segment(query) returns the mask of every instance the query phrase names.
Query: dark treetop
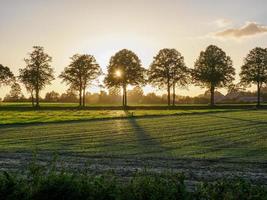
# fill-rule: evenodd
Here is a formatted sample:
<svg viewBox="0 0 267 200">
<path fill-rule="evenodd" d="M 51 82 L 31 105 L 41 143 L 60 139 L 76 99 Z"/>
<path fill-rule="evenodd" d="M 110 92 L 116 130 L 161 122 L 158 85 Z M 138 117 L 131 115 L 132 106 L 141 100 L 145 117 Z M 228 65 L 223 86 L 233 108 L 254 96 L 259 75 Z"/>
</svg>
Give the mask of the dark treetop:
<svg viewBox="0 0 267 200">
<path fill-rule="evenodd" d="M 211 96 L 211 103 L 213 106 L 214 102 L 214 90 L 217 88 L 224 87 L 229 85 L 233 82 L 235 73 L 235 69 L 233 67 L 231 58 L 228 56 L 226 54 L 223 50 L 213 45 L 211 45 L 206 48 L 206 50 L 201 52 L 199 58 L 196 60 L 194 69 L 192 73 L 193 81 L 198 86 L 210 88 Z"/>
</svg>

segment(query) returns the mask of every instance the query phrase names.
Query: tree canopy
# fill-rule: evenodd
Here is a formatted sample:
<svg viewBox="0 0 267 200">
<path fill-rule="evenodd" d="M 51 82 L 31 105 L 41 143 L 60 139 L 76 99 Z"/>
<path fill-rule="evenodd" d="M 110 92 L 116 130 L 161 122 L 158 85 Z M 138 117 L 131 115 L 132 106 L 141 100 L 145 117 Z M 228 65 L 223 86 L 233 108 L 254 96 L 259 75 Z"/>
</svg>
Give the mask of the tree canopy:
<svg viewBox="0 0 267 200">
<path fill-rule="evenodd" d="M 199 58 L 196 60 L 194 69 L 192 73 L 193 80 L 195 84 L 202 87 L 206 87 L 210 89 L 211 96 L 211 100 L 210 103 L 213 107 L 214 103 L 214 92 L 216 88 L 219 88 L 224 87 L 229 85 L 233 83 L 235 73 L 235 69 L 233 67 L 232 61 L 230 57 L 226 55 L 226 54 L 223 50 L 218 47 L 214 45 L 211 45 L 207 47 L 205 51 L 201 51 Z"/>
<path fill-rule="evenodd" d="M 246 85 L 244 86 L 249 86 L 252 84 L 256 84 L 257 86 L 257 101 L 258 107 L 260 104 L 260 92 L 263 85 L 267 83 L 267 49 L 257 47 L 253 49 L 249 52 L 249 53 L 244 60 L 244 64 L 241 68 L 240 79 L 241 77 L 241 84 Z"/>
<path fill-rule="evenodd" d="M 70 58 L 71 62 L 68 67 L 66 67 L 62 73 L 61 72 L 60 78 L 74 89 L 78 90 L 79 92 L 79 105 L 81 106 L 85 106 L 85 91 L 87 87 L 91 84 L 93 80 L 97 78 L 102 73 L 100 67 L 96 61 L 97 60 L 93 57 L 95 56 L 85 54 L 81 55 L 79 54 L 75 54 Z"/>
<path fill-rule="evenodd" d="M 111 57 L 108 67 L 108 71 L 107 75 L 104 80 L 105 84 L 108 88 L 113 87 L 122 87 L 123 91 L 123 106 L 127 106 L 127 85 L 131 85 L 135 86 L 144 84 L 145 82 L 145 69 L 141 66 L 141 62 L 137 55 L 133 52 L 129 50 L 125 49 L 118 51 L 114 56 Z"/>
<path fill-rule="evenodd" d="M 7 85 L 14 81 L 15 79 L 14 75 L 13 74 L 8 67 L 6 67 L 0 64 L 0 88 L 3 85 Z"/>
<path fill-rule="evenodd" d="M 189 70 L 186 66 L 184 62 L 184 57 L 175 49 L 170 49 L 164 48 L 166 49 L 161 49 L 157 55 L 155 56 L 148 73 L 149 77 L 149 81 L 152 85 L 157 86 L 160 88 L 162 87 L 166 87 L 167 88 L 168 96 L 168 105 L 170 105 L 170 89 L 172 85 L 173 87 L 173 106 L 175 102 L 175 87 L 178 86 L 184 86 L 189 83 L 190 79 L 190 75 Z"/>
</svg>

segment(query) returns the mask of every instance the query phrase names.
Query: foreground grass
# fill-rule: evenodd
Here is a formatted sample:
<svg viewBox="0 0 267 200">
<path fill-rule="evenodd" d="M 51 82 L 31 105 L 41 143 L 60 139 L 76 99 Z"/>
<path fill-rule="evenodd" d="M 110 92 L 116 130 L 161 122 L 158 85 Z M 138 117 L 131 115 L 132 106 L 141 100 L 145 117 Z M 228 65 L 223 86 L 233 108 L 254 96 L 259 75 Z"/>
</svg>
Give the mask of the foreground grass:
<svg viewBox="0 0 267 200">
<path fill-rule="evenodd" d="M 193 190 L 188 188 L 185 183 L 183 174 L 169 173 L 149 173 L 145 171 L 136 173 L 135 176 L 123 182 L 110 172 L 102 175 L 95 175 L 89 174 L 84 171 L 79 173 L 69 173 L 63 170 L 59 171 L 55 170 L 54 166 L 50 167 L 33 164 L 30 165 L 29 170 L 24 171 L 25 175 L 23 175 L 5 172 L 0 175 L 0 199 L 11 200 L 57 200 L 61 199 L 70 200 L 78 200 L 82 199 L 95 200 L 176 200 L 200 200 L 198 199 L 213 200 L 223 199 L 232 200 L 266 200 L 267 192 L 267 188 L 260 185 L 253 185 L 249 182 L 238 178 L 232 179 L 221 179 L 214 182 L 209 182 L 199 183 L 196 189 Z"/>
<path fill-rule="evenodd" d="M 195 158 L 216 159 L 220 158 L 229 159 L 235 161 L 246 161 L 267 162 L 267 110 L 247 110 L 245 111 L 223 112 L 166 116 L 139 118 L 131 117 L 122 119 L 99 120 L 83 122 L 73 122 L 46 124 L 13 125 L 0 127 L 0 152 L 31 152 L 36 150 L 46 152 L 55 152 L 70 154 L 76 154 L 91 156 L 98 156 L 139 157 L 166 158 Z"/>
</svg>

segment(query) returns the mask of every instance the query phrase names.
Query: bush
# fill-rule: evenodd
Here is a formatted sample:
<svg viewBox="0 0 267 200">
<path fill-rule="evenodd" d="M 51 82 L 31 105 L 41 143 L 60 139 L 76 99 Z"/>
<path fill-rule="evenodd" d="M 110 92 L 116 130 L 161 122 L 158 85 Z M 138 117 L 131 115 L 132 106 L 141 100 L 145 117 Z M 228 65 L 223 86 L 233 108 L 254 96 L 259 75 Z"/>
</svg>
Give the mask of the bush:
<svg viewBox="0 0 267 200">
<path fill-rule="evenodd" d="M 17 174 L 12 174 L 5 172 L 0 175 L 0 200 L 58 200 L 62 199 L 67 200 L 150 200 L 255 200 L 267 200 L 267 191 L 265 187 L 253 185 L 250 183 L 241 179 L 227 179 L 219 180 L 213 183 L 204 183 L 200 185 L 195 192 L 188 191 L 184 183 L 184 176 L 180 174 L 167 173 L 159 174 L 154 174 L 146 172 L 138 173 L 127 182 L 118 181 L 114 175 L 110 174 L 105 174 L 100 176 L 85 174 L 74 174 L 62 171 L 57 173 L 55 170 L 45 171 L 44 168 L 32 165 L 26 176 L 20 176 Z"/>
<path fill-rule="evenodd" d="M 197 190 L 195 194 L 195 199 L 215 200 L 266 200 L 267 198 L 267 192 L 266 188 L 259 186 L 253 185 L 246 181 L 241 179 L 223 179 L 213 183 L 205 183 L 200 185 Z"/>
<path fill-rule="evenodd" d="M 179 174 L 159 174 L 155 175 L 151 174 L 152 175 L 140 173 L 131 180 L 129 184 L 125 186 L 122 190 L 122 199 L 133 200 L 168 200 L 185 199 L 189 199 L 190 195 L 186 190 L 184 183 L 184 177 Z"/>
<path fill-rule="evenodd" d="M 25 180 L 22 179 L 17 177 L 18 176 L 11 176 L 9 173 L 5 172 L 0 176 L 0 200 L 16 200 L 21 199 L 19 200 L 29 199 L 29 194 L 26 192 L 28 188 L 27 187 Z"/>
</svg>

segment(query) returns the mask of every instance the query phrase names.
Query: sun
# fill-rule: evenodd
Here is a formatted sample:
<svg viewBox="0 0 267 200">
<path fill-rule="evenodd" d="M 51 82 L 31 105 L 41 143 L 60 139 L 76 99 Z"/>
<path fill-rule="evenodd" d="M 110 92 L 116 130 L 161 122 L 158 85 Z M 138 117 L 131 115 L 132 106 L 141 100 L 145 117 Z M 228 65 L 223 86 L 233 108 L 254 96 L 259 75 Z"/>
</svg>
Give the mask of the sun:
<svg viewBox="0 0 267 200">
<path fill-rule="evenodd" d="M 115 73 L 116 77 L 121 77 L 122 76 L 122 72 L 120 70 L 116 70 Z"/>
</svg>

